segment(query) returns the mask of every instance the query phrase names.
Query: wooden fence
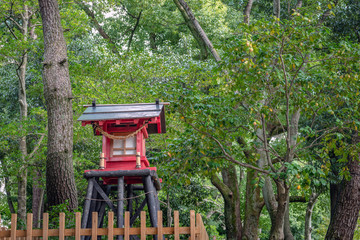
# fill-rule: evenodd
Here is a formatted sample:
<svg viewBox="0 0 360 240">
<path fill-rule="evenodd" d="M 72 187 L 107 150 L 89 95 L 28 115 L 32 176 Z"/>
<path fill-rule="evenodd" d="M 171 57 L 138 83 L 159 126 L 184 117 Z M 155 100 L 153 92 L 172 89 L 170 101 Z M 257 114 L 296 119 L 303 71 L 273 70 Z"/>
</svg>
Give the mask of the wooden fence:
<svg viewBox="0 0 360 240">
<path fill-rule="evenodd" d="M 108 212 L 108 228 L 98 228 L 98 212 L 92 212 L 92 228 L 86 229 L 81 229 L 81 213 L 77 212 L 75 214 L 75 228 L 67 229 L 65 227 L 65 213 L 59 213 L 59 229 L 49 229 L 49 217 L 48 213 L 44 213 L 43 218 L 43 229 L 33 229 L 33 213 L 27 213 L 27 229 L 23 230 L 17 230 L 17 215 L 12 213 L 11 222 L 11 229 L 0 228 L 0 240 L 23 240 L 41 239 L 46 240 L 50 237 L 57 237 L 61 240 L 63 240 L 67 237 L 75 237 L 75 240 L 80 240 L 82 236 L 91 236 L 92 240 L 96 240 L 98 236 L 107 236 L 107 239 L 114 239 L 114 236 L 122 235 L 124 240 L 130 240 L 131 235 L 139 235 L 141 240 L 145 240 L 148 235 L 157 235 L 163 239 L 163 236 L 167 237 L 171 236 L 175 240 L 179 240 L 181 235 L 188 235 L 190 240 L 208 240 L 209 238 L 203 223 L 201 215 L 196 213 L 192 210 L 190 213 L 190 227 L 179 227 L 179 212 L 174 210 L 174 223 L 173 227 L 163 227 L 163 219 L 162 211 L 158 211 L 158 227 L 146 227 L 146 212 L 142 211 L 140 217 L 140 227 L 130 227 L 130 213 L 125 211 L 124 224 L 124 228 L 114 228 L 114 212 Z"/>
</svg>

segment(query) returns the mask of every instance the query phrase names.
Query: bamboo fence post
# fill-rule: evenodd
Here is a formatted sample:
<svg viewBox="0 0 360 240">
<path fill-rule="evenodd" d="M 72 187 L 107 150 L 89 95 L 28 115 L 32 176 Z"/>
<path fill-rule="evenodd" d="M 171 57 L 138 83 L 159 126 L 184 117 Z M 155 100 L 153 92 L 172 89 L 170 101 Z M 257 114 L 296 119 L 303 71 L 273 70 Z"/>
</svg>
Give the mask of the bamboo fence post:
<svg viewBox="0 0 360 240">
<path fill-rule="evenodd" d="M 146 240 L 146 213 L 145 211 L 141 211 L 141 240 Z"/>
<path fill-rule="evenodd" d="M 27 216 L 26 237 L 27 240 L 32 240 L 32 236 L 33 224 L 33 215 L 32 213 L 28 213 Z"/>
<path fill-rule="evenodd" d="M 80 212 L 76 212 L 75 215 L 75 240 L 80 240 L 81 238 L 81 214 Z"/>
<path fill-rule="evenodd" d="M 17 223 L 17 214 L 11 214 L 11 240 L 16 240 Z"/>
<path fill-rule="evenodd" d="M 178 240 L 180 239 L 179 234 L 179 213 L 178 211 L 174 211 L 174 240 Z"/>
<path fill-rule="evenodd" d="M 125 212 L 124 231 L 124 240 L 129 240 L 130 238 L 130 212 L 128 211 Z"/>
<path fill-rule="evenodd" d="M 157 212 L 158 216 L 158 223 L 157 230 L 158 240 L 162 240 L 163 238 L 163 216 L 162 211 L 159 211 Z"/>
<path fill-rule="evenodd" d="M 196 211 L 192 210 L 190 212 L 190 240 L 195 240 L 195 212 Z"/>
<path fill-rule="evenodd" d="M 44 213 L 43 216 L 43 240 L 47 240 L 48 238 L 48 233 L 49 219 L 49 215 L 48 213 Z"/>
<path fill-rule="evenodd" d="M 108 211 L 108 234 L 107 232 L 108 238 L 109 240 L 113 240 L 114 232 L 113 234 L 114 218 L 114 212 L 110 211 L 109 213 Z"/>
<path fill-rule="evenodd" d="M 97 239 L 98 227 L 98 212 L 92 212 L 92 236 L 91 234 L 92 238 L 91 239 L 95 240 Z"/>
</svg>

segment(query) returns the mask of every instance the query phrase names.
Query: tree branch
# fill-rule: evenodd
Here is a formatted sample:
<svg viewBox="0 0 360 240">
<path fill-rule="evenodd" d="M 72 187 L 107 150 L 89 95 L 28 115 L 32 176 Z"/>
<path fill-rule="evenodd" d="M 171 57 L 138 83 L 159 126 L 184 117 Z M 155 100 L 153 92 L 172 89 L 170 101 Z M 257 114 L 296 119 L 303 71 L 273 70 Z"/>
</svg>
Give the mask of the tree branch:
<svg viewBox="0 0 360 240">
<path fill-rule="evenodd" d="M 138 16 L 137 18 L 136 16 L 137 21 L 136 19 L 136 23 L 135 25 L 131 32 L 130 38 L 129 39 L 127 51 L 131 50 L 130 49 L 131 43 L 135 32 L 139 24 L 142 12 L 142 10 L 141 10 Z"/>
<path fill-rule="evenodd" d="M 322 15 L 319 20 L 318 25 L 320 25 L 325 22 L 325 21 L 331 14 L 331 9 L 329 9 L 325 11 Z M 338 3 L 338 0 L 335 0 L 334 3 L 335 7 Z M 332 1 L 328 1 L 331 2 L 328 4 L 331 4 Z"/>
<path fill-rule="evenodd" d="M 220 57 L 213 46 L 211 42 L 197 20 L 194 15 L 187 3 L 183 0 L 174 0 L 174 2 L 178 8 L 181 12 L 190 29 L 193 32 L 194 38 L 195 36 L 194 32 L 199 36 L 201 40 L 206 46 L 210 51 L 217 63 L 218 62 L 222 61 Z"/>
<path fill-rule="evenodd" d="M 230 197 L 232 196 L 232 192 L 228 186 L 224 184 L 216 174 L 213 174 L 210 179 L 212 183 L 220 192 L 224 198 L 225 199 L 228 201 L 230 201 Z"/>
<path fill-rule="evenodd" d="M 38 141 L 37 142 L 33 150 L 27 157 L 29 159 L 30 159 L 35 155 L 39 148 L 46 134 L 42 134 Z M 46 132 L 47 132 L 48 126 L 46 126 L 45 131 Z"/>
<path fill-rule="evenodd" d="M 276 170 L 272 163 L 271 159 L 270 158 L 269 153 L 270 152 L 266 151 L 268 148 L 267 137 L 266 132 L 266 128 L 265 119 L 262 113 L 261 116 L 263 137 L 264 140 L 263 143 L 264 144 L 265 152 L 267 160 L 269 166 L 273 172 L 276 172 Z"/>
<path fill-rule="evenodd" d="M 91 20 L 95 27 L 99 33 L 106 41 L 110 43 L 112 52 L 117 55 L 120 56 L 121 56 L 119 52 L 116 47 L 116 45 L 115 43 L 105 31 L 99 23 L 96 18 L 94 13 L 86 4 L 79 0 L 75 0 L 75 1 L 81 9 L 85 10 L 84 11 Z"/>
<path fill-rule="evenodd" d="M 241 166 L 244 167 L 256 170 L 265 174 L 269 174 L 269 172 L 265 170 L 259 168 L 252 165 L 240 162 L 236 160 L 230 155 L 227 153 L 220 141 L 209 133 L 207 132 L 202 131 L 196 127 L 191 123 L 187 121 L 186 120 L 185 116 L 184 115 L 185 123 L 189 124 L 192 128 L 202 134 L 207 136 L 217 143 L 224 155 L 227 160 L 231 162 Z"/>
<path fill-rule="evenodd" d="M 8 28 L 10 32 L 17 41 L 18 39 L 18 38 L 14 33 L 11 28 L 8 24 L 6 20 L 4 22 L 7 27 Z"/>
<path fill-rule="evenodd" d="M 17 26 L 19 30 L 23 31 L 23 27 L 17 22 L 14 20 L 16 19 L 14 19 L 9 15 L 10 16 L 6 16 L 6 20 L 10 20 L 11 21 Z"/>
</svg>

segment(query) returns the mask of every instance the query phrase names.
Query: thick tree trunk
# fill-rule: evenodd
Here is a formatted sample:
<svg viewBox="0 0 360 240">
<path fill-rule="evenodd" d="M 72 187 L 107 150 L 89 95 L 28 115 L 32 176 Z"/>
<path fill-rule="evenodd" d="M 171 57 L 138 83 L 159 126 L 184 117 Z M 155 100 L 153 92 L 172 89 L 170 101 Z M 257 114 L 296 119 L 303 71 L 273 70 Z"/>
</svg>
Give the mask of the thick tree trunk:
<svg viewBox="0 0 360 240">
<path fill-rule="evenodd" d="M 314 191 L 313 191 L 308 202 L 305 218 L 305 230 L 304 239 L 306 240 L 310 240 L 313 238 L 311 237 L 312 227 L 311 220 L 312 216 L 312 212 L 316 202 L 319 196 L 319 194 Z"/>
<path fill-rule="evenodd" d="M 220 180 L 216 175 L 212 176 L 211 182 L 221 193 L 224 199 L 224 209 L 226 232 L 226 239 L 231 240 L 235 239 L 240 240 L 242 239 L 242 228 L 240 208 L 240 198 L 239 187 L 237 178 L 236 169 L 234 166 L 230 166 L 223 170 L 222 173 L 223 181 Z"/>
<path fill-rule="evenodd" d="M 44 41 L 44 55 L 43 70 L 44 92 L 48 114 L 48 138 L 47 151 L 46 174 L 46 183 L 48 204 L 51 206 L 62 204 L 68 201 L 68 207 L 71 211 L 76 208 L 78 204 L 76 187 L 74 177 L 72 157 L 73 147 L 73 137 L 72 96 L 68 65 L 66 44 L 61 25 L 57 0 L 39 0 L 40 11 L 43 25 Z"/>
<path fill-rule="evenodd" d="M 197 41 L 199 45 L 201 53 L 201 58 L 206 60 L 207 56 L 207 52 L 206 48 L 210 51 L 214 58 L 217 62 L 221 61 L 220 57 L 213 46 L 211 42 L 208 38 L 206 34 L 196 19 L 190 8 L 187 3 L 183 0 L 173 0 L 176 5 L 181 13 L 187 25 L 192 33 L 194 37 Z"/>
<path fill-rule="evenodd" d="M 246 196 L 245 215 L 243 233 L 243 239 L 250 240 L 258 240 L 258 233 L 260 214 L 264 205 L 264 201 L 261 198 L 261 188 L 257 184 L 256 178 L 260 177 L 259 176 L 257 171 L 250 169 L 247 170 L 246 192 Z"/>
<path fill-rule="evenodd" d="M 242 240 L 242 234 L 241 236 L 242 230 L 241 216 L 240 207 L 240 195 L 238 182 L 237 178 L 236 169 L 234 166 L 230 166 L 222 170 L 222 175 L 224 184 L 228 186 L 232 193 L 228 199 L 225 199 L 225 222 L 227 226 L 231 226 L 231 229 L 227 229 L 227 239 L 235 239 Z"/>
<path fill-rule="evenodd" d="M 347 164 L 351 177 L 352 178 L 348 181 L 344 179 L 341 184 L 338 193 L 335 203 L 332 202 L 332 211 L 330 223 L 325 239 L 328 240 L 349 239 L 353 239 L 354 232 L 357 224 L 357 220 L 359 216 L 360 206 L 360 162 L 359 164 L 360 157 L 360 153 L 357 152 L 356 155 L 349 156 L 349 160 Z M 359 133 L 355 132 L 353 139 L 353 144 L 355 145 L 359 143 L 360 139 L 357 135 Z"/>
<path fill-rule="evenodd" d="M 284 181 L 276 181 L 278 199 L 277 202 L 277 208 L 275 216 L 275 220 L 272 225 L 270 235 L 270 240 L 280 240 L 285 239 L 284 228 L 284 223 L 286 210 L 288 202 L 288 193 L 289 195 L 288 189 Z"/>
</svg>

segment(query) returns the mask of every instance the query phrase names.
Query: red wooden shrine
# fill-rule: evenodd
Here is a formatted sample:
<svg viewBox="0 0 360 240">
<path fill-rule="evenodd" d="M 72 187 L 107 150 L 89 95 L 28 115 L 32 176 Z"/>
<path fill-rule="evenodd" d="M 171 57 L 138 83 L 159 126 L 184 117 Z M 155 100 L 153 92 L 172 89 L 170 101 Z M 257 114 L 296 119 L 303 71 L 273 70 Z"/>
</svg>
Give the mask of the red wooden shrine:
<svg viewBox="0 0 360 240">
<path fill-rule="evenodd" d="M 78 120 L 82 122 L 82 127 L 91 124 L 93 127 L 95 135 L 102 135 L 102 152 L 100 155 L 100 169 L 88 170 L 84 172 L 93 171 L 108 171 L 125 170 L 148 169 L 156 171 L 156 167 L 151 167 L 146 156 L 146 140 L 150 134 L 166 133 L 164 106 L 169 103 L 160 103 L 157 101 L 153 103 L 123 104 L 111 105 L 96 105 L 94 101 L 92 105 L 89 105 L 83 114 Z M 141 183 L 141 177 L 125 177 L 126 184 Z M 104 184 L 115 184 L 116 178 L 106 177 L 102 177 Z"/>
</svg>

